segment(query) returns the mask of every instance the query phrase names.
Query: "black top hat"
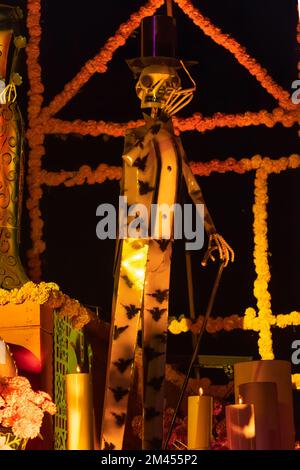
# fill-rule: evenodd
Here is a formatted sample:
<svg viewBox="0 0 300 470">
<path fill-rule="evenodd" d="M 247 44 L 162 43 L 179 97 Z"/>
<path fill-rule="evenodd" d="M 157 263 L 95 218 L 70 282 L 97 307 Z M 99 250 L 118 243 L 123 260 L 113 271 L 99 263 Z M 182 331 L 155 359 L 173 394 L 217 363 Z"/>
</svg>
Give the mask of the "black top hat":
<svg viewBox="0 0 300 470">
<path fill-rule="evenodd" d="M 180 59 L 176 57 L 176 21 L 174 17 L 163 15 L 155 15 L 157 16 L 146 17 L 143 19 L 141 27 L 141 57 L 136 58 L 125 61 L 136 76 L 142 71 L 142 69 L 150 65 L 165 65 L 171 67 L 178 68 L 182 67 Z M 192 65 L 198 63 L 194 61 L 184 61 L 184 65 Z"/>
</svg>

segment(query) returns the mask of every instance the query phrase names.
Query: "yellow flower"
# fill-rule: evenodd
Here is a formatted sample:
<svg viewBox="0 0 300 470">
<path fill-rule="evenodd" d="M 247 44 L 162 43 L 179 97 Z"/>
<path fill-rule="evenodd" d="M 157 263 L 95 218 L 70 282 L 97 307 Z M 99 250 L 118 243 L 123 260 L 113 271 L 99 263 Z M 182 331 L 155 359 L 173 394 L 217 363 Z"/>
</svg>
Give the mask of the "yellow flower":
<svg viewBox="0 0 300 470">
<path fill-rule="evenodd" d="M 38 285 L 30 281 L 23 285 L 20 289 L 16 288 L 10 291 L 0 289 L 0 305 L 4 305 L 8 303 L 17 304 L 23 303 L 27 301 L 31 301 L 41 305 L 48 304 L 50 307 L 59 309 L 59 313 L 63 316 L 67 316 L 72 319 L 73 326 L 78 329 L 82 328 L 85 325 L 94 317 L 91 311 L 81 305 L 78 301 L 63 294 L 60 290 L 59 286 L 55 283 L 48 283 L 42 282 Z"/>
<path fill-rule="evenodd" d="M 168 328 L 170 332 L 171 333 L 176 335 L 181 333 L 181 328 L 180 323 L 176 320 L 178 319 L 175 319 L 171 321 Z"/>
<path fill-rule="evenodd" d="M 296 389 L 300 390 L 300 374 L 293 374 L 292 377 L 292 382 Z"/>
<path fill-rule="evenodd" d="M 277 315 L 276 318 L 276 325 L 281 328 L 284 328 L 291 325 L 296 325 L 296 326 L 300 325 L 300 312 L 294 311 L 289 314 L 283 315 Z"/>
<path fill-rule="evenodd" d="M 182 316 L 179 320 L 179 325 L 181 329 L 181 332 L 188 332 L 190 329 L 191 324 L 191 320 Z"/>
</svg>

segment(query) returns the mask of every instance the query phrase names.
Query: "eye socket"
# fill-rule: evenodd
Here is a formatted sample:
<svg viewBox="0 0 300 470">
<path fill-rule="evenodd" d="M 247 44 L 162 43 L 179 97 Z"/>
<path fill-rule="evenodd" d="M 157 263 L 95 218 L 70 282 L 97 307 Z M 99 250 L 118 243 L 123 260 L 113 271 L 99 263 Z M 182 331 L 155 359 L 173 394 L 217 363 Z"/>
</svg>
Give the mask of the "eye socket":
<svg viewBox="0 0 300 470">
<path fill-rule="evenodd" d="M 135 88 L 136 90 L 137 95 L 139 95 L 142 91 L 142 89 L 140 85 L 138 83 Z"/>
<path fill-rule="evenodd" d="M 141 78 L 141 83 L 144 87 L 148 88 L 151 87 L 151 86 L 153 82 L 152 77 L 149 75 L 143 75 Z"/>
</svg>

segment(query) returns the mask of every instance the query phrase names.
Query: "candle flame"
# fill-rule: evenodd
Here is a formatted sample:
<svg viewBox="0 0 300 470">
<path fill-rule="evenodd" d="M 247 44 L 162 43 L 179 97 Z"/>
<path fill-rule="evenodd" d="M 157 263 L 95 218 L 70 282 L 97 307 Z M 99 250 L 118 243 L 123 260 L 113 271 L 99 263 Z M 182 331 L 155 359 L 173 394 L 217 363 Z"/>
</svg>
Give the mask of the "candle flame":
<svg viewBox="0 0 300 470">
<path fill-rule="evenodd" d="M 201 386 L 199 389 L 199 395 L 202 396 L 204 392 L 203 388 Z"/>
<path fill-rule="evenodd" d="M 77 365 L 76 370 L 77 373 L 80 373 L 81 371 L 80 367 L 81 366 Z"/>
<path fill-rule="evenodd" d="M 239 397 L 238 401 L 239 399 L 239 404 L 243 404 L 243 399 L 240 395 Z"/>
</svg>

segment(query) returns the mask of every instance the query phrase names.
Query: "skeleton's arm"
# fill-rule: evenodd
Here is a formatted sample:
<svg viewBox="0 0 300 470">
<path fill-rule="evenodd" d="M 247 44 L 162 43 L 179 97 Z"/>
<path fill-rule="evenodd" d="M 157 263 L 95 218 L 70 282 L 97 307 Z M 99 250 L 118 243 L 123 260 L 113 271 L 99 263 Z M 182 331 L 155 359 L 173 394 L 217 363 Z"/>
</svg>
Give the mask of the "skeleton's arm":
<svg viewBox="0 0 300 470">
<path fill-rule="evenodd" d="M 221 260 L 224 261 L 226 267 L 228 265 L 229 261 L 234 262 L 234 252 L 221 235 L 217 233 L 216 229 L 207 207 L 200 187 L 196 179 L 191 170 L 185 155 L 183 153 L 183 164 L 182 168 L 187 187 L 188 192 L 197 209 L 197 204 L 204 204 L 204 228 L 209 238 L 208 247 L 201 264 L 205 267 L 209 259 L 215 261 L 214 252 L 217 251 Z"/>
</svg>

